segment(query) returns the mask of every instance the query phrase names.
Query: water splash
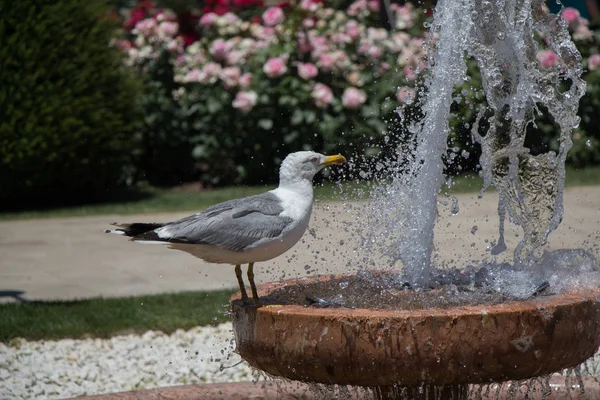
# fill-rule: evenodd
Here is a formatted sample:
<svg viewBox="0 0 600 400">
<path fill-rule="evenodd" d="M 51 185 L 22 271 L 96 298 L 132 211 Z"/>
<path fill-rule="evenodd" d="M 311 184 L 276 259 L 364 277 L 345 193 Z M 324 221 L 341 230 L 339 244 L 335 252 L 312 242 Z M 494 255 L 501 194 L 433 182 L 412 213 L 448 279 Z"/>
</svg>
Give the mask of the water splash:
<svg viewBox="0 0 600 400">
<path fill-rule="evenodd" d="M 557 228 L 563 216 L 563 197 L 566 154 L 572 146 L 571 133 L 579 118 L 577 114 L 579 100 L 585 92 L 585 83 L 581 78 L 581 56 L 570 38 L 566 21 L 561 17 L 548 13 L 540 0 L 514 0 L 510 1 L 478 1 L 474 13 L 475 39 L 468 52 L 478 62 L 488 106 L 480 110 L 477 121 L 471 133 L 482 148 L 480 163 L 484 180 L 483 191 L 493 184 L 499 191 L 500 240 L 503 245 L 503 226 L 506 212 L 524 231 L 524 237 L 515 250 L 515 265 L 528 266 L 539 260 L 538 249 L 544 244 L 550 232 Z M 559 151 L 533 156 L 525 145 L 526 135 L 536 116 L 542 108 L 546 108 L 555 121 L 555 127 L 559 132 Z M 538 47 L 535 34 L 543 35 L 552 49 L 560 56 L 562 63 L 554 69 L 541 69 L 536 58 Z M 487 116 L 489 128 L 485 134 L 480 133 L 480 121 Z"/>
<path fill-rule="evenodd" d="M 412 134 L 410 153 L 400 152 L 395 164 L 409 167 L 392 171 L 391 183 L 382 185 L 373 192 L 373 212 L 367 224 L 372 228 L 365 236 L 365 250 L 385 254 L 392 262 L 399 259 L 403 263 L 405 279 L 417 285 L 427 284 L 434 244 L 433 230 L 437 215 L 437 197 L 444 182 L 444 156 L 447 151 L 450 110 L 454 88 L 468 79 L 466 58 L 472 57 L 479 65 L 487 105 L 480 110 L 472 130 L 473 139 L 481 145 L 482 153 L 480 160 L 484 185 L 481 193 L 493 184 L 499 191 L 498 213 L 500 220 L 500 237 L 491 254 L 499 254 L 507 248 L 504 242 L 504 220 L 507 212 L 511 220 L 522 227 L 525 235 L 513 254 L 518 267 L 540 265 L 540 248 L 546 241 L 548 234 L 558 226 L 563 216 L 563 196 L 566 155 L 571 146 L 571 131 L 578 122 L 577 111 L 579 99 L 585 93 L 585 83 L 581 78 L 581 56 L 570 38 L 566 20 L 545 11 L 542 0 L 497 0 L 493 1 L 441 0 L 437 3 L 431 32 L 429 67 L 420 98 L 423 118 L 409 128 Z M 526 135 L 532 130 L 535 118 L 544 109 L 549 111 L 559 132 L 559 151 L 533 156 L 525 145 Z M 542 70 L 536 58 L 538 45 L 534 35 L 543 35 L 562 61 L 558 68 Z"/>
</svg>

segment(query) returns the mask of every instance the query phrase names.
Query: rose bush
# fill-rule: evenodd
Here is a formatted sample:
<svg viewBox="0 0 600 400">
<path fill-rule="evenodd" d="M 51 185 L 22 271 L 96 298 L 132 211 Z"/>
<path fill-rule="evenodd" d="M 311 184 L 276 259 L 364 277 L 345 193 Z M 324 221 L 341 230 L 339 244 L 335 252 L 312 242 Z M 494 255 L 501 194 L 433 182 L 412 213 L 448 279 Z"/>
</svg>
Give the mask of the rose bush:
<svg viewBox="0 0 600 400">
<path fill-rule="evenodd" d="M 234 3 L 236 10 L 218 0 L 201 10 L 177 14 L 143 0 L 142 5 L 126 13 L 125 26 L 128 36 L 117 44 L 128 54 L 128 63 L 147 78 L 145 146 L 142 153 L 144 176 L 153 183 L 173 184 L 192 179 L 214 184 L 242 181 L 255 184 L 273 178 L 273 169 L 287 153 L 304 148 L 355 155 L 373 155 L 383 150 L 392 151 L 398 140 L 406 137 L 405 126 L 419 117 L 415 108 L 400 127 L 395 111 L 399 106 L 417 108 L 415 85 L 419 70 L 425 68 L 425 44 L 428 39 L 423 24 L 430 15 L 408 3 L 402 5 L 392 4 L 393 18 L 391 31 L 383 29 L 378 0 L 356 0 L 343 9 L 330 8 L 318 0 L 302 0 L 266 8 L 255 6 L 251 10 L 239 9 L 248 3 Z M 600 62 L 597 36 L 577 12 L 567 8 L 562 12 L 586 61 L 588 93 L 582 101 L 582 126 L 576 131 L 574 149 L 570 159 L 577 164 L 600 163 L 600 158 L 586 144 L 599 138 L 598 129 L 592 122 L 600 97 L 598 86 Z M 479 149 L 471 142 L 470 131 L 476 109 L 484 103 L 477 69 L 470 65 L 471 79 L 456 91 L 465 99 L 453 109 L 451 147 L 476 156 Z M 541 45 L 538 56 L 541 67 L 556 68 L 561 60 Z M 534 147 L 552 146 L 553 127 L 549 120 L 540 124 L 547 132 L 535 139 Z M 458 170 L 476 167 L 477 157 L 471 157 L 458 163 Z"/>
<path fill-rule="evenodd" d="M 421 67 L 426 37 L 422 28 L 425 14 L 411 5 L 393 5 L 396 32 L 382 29 L 378 1 L 357 0 L 345 10 L 336 10 L 314 0 L 303 1 L 255 10 L 254 15 L 246 18 L 240 12 L 189 12 L 196 20 L 196 35 L 181 32 L 182 18 L 169 10 L 150 7 L 147 1 L 143 2 L 145 15 L 141 18 L 137 8 L 126 14 L 127 39 L 118 43 L 128 54 L 128 63 L 146 77 L 153 90 L 148 93 L 147 100 L 150 111 L 144 136 L 152 153 L 143 155 L 145 167 L 162 171 L 159 175 L 148 172 L 144 175 L 154 184 L 176 184 L 178 180 L 197 179 L 213 184 L 243 180 L 251 184 L 273 178 L 273 169 L 288 152 L 309 148 L 325 152 L 341 152 L 347 154 L 364 154 L 380 147 L 386 136 L 386 122 L 401 103 L 397 97 L 398 87 L 411 86 L 416 76 L 414 70 Z M 177 181 L 165 181 L 165 170 L 172 169 L 171 174 Z M 247 171 L 246 166 L 256 166 L 257 170 Z M 171 164 L 163 161 L 173 157 Z"/>
</svg>

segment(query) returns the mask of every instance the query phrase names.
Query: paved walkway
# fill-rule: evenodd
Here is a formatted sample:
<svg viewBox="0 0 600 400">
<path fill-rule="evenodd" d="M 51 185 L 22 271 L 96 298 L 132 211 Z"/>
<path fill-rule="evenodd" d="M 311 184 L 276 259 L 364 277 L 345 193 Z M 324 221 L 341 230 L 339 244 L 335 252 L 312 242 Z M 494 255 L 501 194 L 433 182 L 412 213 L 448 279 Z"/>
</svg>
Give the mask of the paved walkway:
<svg viewBox="0 0 600 400">
<path fill-rule="evenodd" d="M 102 233 L 111 221 L 166 221 L 183 216 L 188 213 L 173 213 L 133 216 L 106 215 L 97 217 L 52 219 L 0 222 L 0 301 L 12 301 L 16 299 L 68 299 L 98 296 L 121 296 L 189 290 L 232 288 L 237 286 L 232 266 L 207 264 L 189 255 L 155 245 L 143 245 L 130 242 L 122 237 Z M 359 238 L 356 233 L 357 223 L 365 214 L 365 203 L 316 203 L 309 230 L 300 243 L 287 253 L 274 260 L 258 264 L 256 268 L 257 282 L 302 276 L 308 273 L 329 273 L 352 270 L 359 264 L 355 261 L 363 256 L 356 250 Z M 475 194 L 459 195 L 460 214 L 453 215 L 444 207 L 440 208 L 440 219 L 436 226 L 436 243 L 439 259 L 459 266 L 474 260 L 489 258 L 488 243 L 497 238 L 496 196 L 492 193 L 479 200 Z M 593 248 L 599 253 L 600 231 L 600 187 L 583 187 L 568 189 L 565 195 L 565 217 L 559 229 L 551 235 L 548 248 Z M 518 240 L 519 229 L 507 224 L 507 243 L 509 250 L 505 256 L 511 254 Z"/>
</svg>

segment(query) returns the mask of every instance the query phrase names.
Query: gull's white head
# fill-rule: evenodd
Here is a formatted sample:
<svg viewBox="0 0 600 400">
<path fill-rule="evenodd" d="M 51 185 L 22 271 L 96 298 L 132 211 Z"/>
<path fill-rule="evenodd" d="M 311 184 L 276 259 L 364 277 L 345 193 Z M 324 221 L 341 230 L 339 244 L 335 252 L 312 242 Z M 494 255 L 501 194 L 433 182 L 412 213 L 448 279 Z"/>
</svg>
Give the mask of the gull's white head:
<svg viewBox="0 0 600 400">
<path fill-rule="evenodd" d="M 284 184 L 289 184 L 305 180 L 312 182 L 313 177 L 322 169 L 328 165 L 345 163 L 345 157 L 338 155 L 326 156 L 322 154 L 311 151 L 300 151 L 288 155 L 283 161 L 280 168 L 280 185 Z"/>
</svg>

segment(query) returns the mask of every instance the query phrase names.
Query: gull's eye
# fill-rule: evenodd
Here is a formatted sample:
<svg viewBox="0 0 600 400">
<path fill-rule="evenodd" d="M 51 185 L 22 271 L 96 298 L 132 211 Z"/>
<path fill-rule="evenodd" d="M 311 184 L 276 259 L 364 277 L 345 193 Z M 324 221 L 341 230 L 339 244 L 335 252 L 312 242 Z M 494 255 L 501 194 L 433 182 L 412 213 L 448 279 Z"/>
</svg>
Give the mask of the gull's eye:
<svg viewBox="0 0 600 400">
<path fill-rule="evenodd" d="M 312 157 L 311 160 L 311 162 L 316 163 L 318 161 L 318 157 Z"/>
</svg>

